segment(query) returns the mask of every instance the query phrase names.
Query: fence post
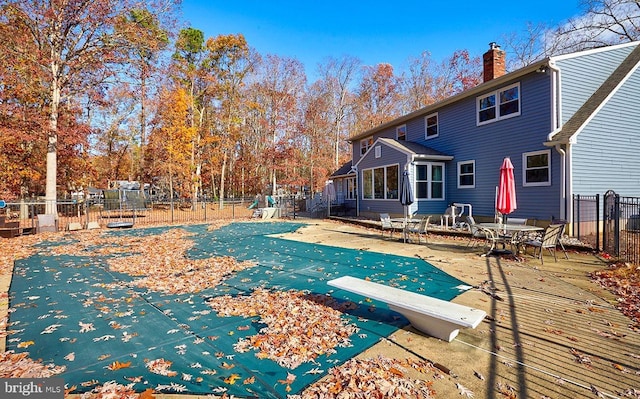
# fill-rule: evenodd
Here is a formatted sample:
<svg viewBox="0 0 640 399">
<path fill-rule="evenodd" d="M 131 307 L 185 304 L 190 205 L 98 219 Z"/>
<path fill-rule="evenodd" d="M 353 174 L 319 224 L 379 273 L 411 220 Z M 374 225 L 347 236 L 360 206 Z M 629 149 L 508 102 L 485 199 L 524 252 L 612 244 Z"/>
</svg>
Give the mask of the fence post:
<svg viewBox="0 0 640 399">
<path fill-rule="evenodd" d="M 596 246 L 596 251 L 599 252 L 600 250 L 600 198 L 599 194 L 600 193 L 596 194 Z"/>
<path fill-rule="evenodd" d="M 620 256 L 620 198 L 618 194 L 615 194 L 614 209 L 614 240 L 615 256 L 618 257 Z"/>
<path fill-rule="evenodd" d="M 573 222 L 572 235 L 576 237 L 579 241 L 580 237 L 580 221 L 581 223 L 580 217 L 581 213 L 580 212 L 580 194 L 572 194 L 573 209 L 572 211 L 573 213 L 572 218 Z"/>
</svg>

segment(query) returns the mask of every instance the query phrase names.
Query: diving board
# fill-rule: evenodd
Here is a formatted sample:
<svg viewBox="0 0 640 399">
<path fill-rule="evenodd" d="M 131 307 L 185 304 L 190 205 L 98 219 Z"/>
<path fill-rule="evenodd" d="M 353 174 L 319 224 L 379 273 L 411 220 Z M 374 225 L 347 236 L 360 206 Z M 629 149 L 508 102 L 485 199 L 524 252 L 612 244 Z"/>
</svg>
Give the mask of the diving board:
<svg viewBox="0 0 640 399">
<path fill-rule="evenodd" d="M 476 328 L 486 315 L 484 311 L 389 286 L 349 276 L 344 276 L 339 278 L 328 281 L 328 285 L 386 303 L 390 309 L 399 313 L 406 317 L 415 328 L 431 336 L 450 342 L 458 335 L 460 328 Z"/>
</svg>

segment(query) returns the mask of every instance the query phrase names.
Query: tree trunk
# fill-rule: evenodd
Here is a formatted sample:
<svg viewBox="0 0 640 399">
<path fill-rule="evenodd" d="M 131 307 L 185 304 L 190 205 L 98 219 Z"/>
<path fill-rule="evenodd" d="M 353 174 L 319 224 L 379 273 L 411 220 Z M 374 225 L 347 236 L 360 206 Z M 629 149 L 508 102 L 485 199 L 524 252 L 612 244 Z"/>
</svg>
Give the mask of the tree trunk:
<svg viewBox="0 0 640 399">
<path fill-rule="evenodd" d="M 57 143 L 58 137 L 57 133 L 58 121 L 58 109 L 60 101 L 60 89 L 58 79 L 59 64 L 52 60 L 51 67 L 51 71 L 53 76 L 51 90 L 51 106 L 49 117 L 49 125 L 46 164 L 45 213 L 50 214 L 57 215 L 57 206 L 56 202 L 57 196 Z"/>
<path fill-rule="evenodd" d="M 227 153 L 228 152 L 224 151 L 223 158 L 223 162 L 221 168 L 220 186 L 219 191 L 219 208 L 220 210 L 224 209 L 224 204 L 225 182 L 225 178 L 227 163 Z"/>
</svg>

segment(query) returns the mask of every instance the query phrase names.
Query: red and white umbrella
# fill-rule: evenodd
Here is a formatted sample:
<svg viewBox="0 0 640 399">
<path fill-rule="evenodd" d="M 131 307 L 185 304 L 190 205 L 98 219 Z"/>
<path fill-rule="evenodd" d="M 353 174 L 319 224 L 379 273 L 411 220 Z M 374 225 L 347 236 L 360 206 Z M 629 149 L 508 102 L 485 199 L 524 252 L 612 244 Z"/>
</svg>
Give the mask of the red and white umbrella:
<svg viewBox="0 0 640 399">
<path fill-rule="evenodd" d="M 496 204 L 496 208 L 501 214 L 506 215 L 511 213 L 517 209 L 514 170 L 512 163 L 508 157 L 504 159 L 504 160 L 500 170 L 500 176 Z"/>
</svg>

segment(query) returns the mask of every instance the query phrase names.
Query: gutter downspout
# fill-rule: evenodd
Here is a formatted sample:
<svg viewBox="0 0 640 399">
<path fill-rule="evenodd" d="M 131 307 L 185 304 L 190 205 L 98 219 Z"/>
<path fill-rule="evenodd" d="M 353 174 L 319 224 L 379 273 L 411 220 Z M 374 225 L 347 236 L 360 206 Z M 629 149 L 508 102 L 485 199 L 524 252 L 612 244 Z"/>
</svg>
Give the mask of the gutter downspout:
<svg viewBox="0 0 640 399">
<path fill-rule="evenodd" d="M 360 215 L 360 207 L 359 209 L 360 204 L 359 200 L 360 194 L 360 187 L 359 180 L 358 169 L 356 165 L 353 165 L 350 170 L 350 172 L 354 172 L 355 173 L 356 183 L 356 216 L 359 217 Z"/>
<path fill-rule="evenodd" d="M 572 219 L 571 204 L 567 203 L 567 196 L 571 193 L 570 162 L 570 157 L 558 142 L 554 147 L 561 157 L 560 163 L 561 169 L 560 173 L 561 177 L 560 186 L 560 219 L 566 220 L 571 227 Z M 551 93 L 552 95 L 552 107 L 551 111 L 553 124 L 552 129 L 548 136 L 548 141 L 552 141 L 554 136 L 562 130 L 562 103 L 561 92 L 559 89 L 561 79 L 561 70 L 551 61 L 547 64 L 552 71 Z"/>
<path fill-rule="evenodd" d="M 566 177 L 568 168 L 566 167 L 567 159 L 566 153 L 559 143 L 555 145 L 555 150 L 560 154 L 561 158 L 560 162 L 561 166 L 561 179 L 560 186 L 561 190 L 560 195 L 560 219 L 566 220 L 570 223 L 572 222 L 566 217 L 567 211 L 567 203 L 566 199 L 568 190 L 567 189 L 567 181 Z"/>
</svg>

